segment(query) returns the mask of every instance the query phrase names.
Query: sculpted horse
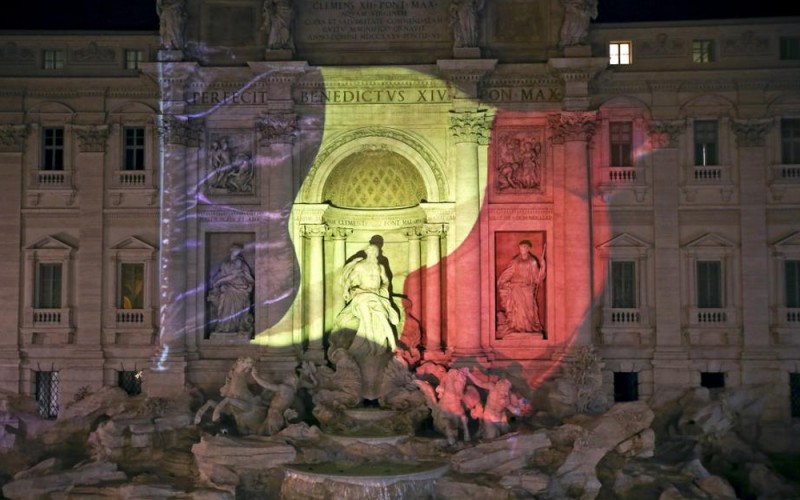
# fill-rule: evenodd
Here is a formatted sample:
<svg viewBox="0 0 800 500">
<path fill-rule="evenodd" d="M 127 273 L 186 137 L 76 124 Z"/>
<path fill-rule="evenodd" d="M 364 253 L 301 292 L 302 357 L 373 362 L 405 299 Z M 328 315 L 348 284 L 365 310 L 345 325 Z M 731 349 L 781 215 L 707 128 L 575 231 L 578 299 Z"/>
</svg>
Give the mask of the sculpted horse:
<svg viewBox="0 0 800 500">
<path fill-rule="evenodd" d="M 195 416 L 194 423 L 199 424 L 207 410 L 213 407 L 212 422 L 218 422 L 223 414 L 228 414 L 234 418 L 239 434 L 253 434 L 258 432 L 265 420 L 268 409 L 267 403 L 261 398 L 260 394 L 255 394 L 248 388 L 248 380 L 252 375 L 254 360 L 249 357 L 239 357 L 227 374 L 225 385 L 219 390 L 223 399 L 219 401 L 209 400 L 198 410 Z"/>
</svg>

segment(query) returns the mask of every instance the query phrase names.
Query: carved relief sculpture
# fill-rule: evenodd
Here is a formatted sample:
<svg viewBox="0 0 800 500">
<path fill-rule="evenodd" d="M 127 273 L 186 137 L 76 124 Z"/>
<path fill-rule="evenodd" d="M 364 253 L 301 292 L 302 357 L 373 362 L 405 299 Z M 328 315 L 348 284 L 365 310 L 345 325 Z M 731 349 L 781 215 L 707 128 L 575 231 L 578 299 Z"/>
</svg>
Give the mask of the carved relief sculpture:
<svg viewBox="0 0 800 500">
<path fill-rule="evenodd" d="M 214 307 L 214 333 L 234 333 L 250 335 L 254 332 L 254 319 L 251 312 L 252 306 L 252 300 L 251 296 L 254 288 L 254 278 L 249 266 L 241 254 L 243 248 L 239 245 L 232 245 L 229 257 L 224 260 L 220 266 L 219 270 L 213 277 L 207 299 Z"/>
<path fill-rule="evenodd" d="M 501 137 L 499 152 L 495 169 L 495 190 L 499 193 L 509 193 L 513 192 L 537 190 L 541 189 L 543 165 L 542 143 L 536 139 L 522 134 L 510 134 Z"/>
<path fill-rule="evenodd" d="M 566 47 L 585 44 L 587 39 L 590 20 L 596 18 L 598 14 L 597 5 L 597 0 L 561 0 L 565 8 L 564 20 L 560 32 L 560 46 Z"/>
<path fill-rule="evenodd" d="M 157 0 L 157 11 L 160 21 L 161 48 L 168 50 L 182 50 L 184 47 L 184 27 L 186 19 L 185 0 Z"/>
<path fill-rule="evenodd" d="M 251 157 L 246 153 L 235 153 L 228 143 L 228 139 L 224 137 L 212 143 L 210 156 L 212 172 L 209 176 L 209 185 L 212 189 L 223 190 L 229 193 L 249 193 L 253 191 L 254 170 Z"/>
<path fill-rule="evenodd" d="M 294 13 L 291 0 L 265 0 L 262 7 L 263 19 L 262 30 L 266 31 L 267 35 L 267 50 L 289 50 L 294 51 L 293 25 Z"/>
<path fill-rule="evenodd" d="M 485 0 L 452 0 L 450 7 L 451 21 L 451 25 L 453 29 L 454 43 L 454 48 L 469 48 L 478 46 L 478 14 L 484 7 Z"/>
<path fill-rule="evenodd" d="M 497 338 L 502 338 L 511 333 L 544 333 L 544 327 L 540 318 L 538 297 L 546 276 L 546 242 L 543 246 L 541 259 L 532 253 L 533 243 L 529 240 L 521 240 L 519 244 L 519 253 L 513 257 L 497 279 Z"/>
</svg>

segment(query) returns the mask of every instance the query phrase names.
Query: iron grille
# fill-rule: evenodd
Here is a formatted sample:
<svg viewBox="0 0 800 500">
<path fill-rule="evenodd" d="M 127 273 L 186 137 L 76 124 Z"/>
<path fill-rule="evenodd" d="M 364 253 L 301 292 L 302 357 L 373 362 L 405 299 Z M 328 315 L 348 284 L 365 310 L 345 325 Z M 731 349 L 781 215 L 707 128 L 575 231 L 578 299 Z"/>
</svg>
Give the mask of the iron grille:
<svg viewBox="0 0 800 500">
<path fill-rule="evenodd" d="M 51 419 L 57 418 L 59 409 L 59 404 L 58 400 L 59 394 L 59 371 L 36 371 L 36 386 L 35 391 L 40 415 L 44 418 Z"/>
<path fill-rule="evenodd" d="M 139 370 L 137 371 L 118 371 L 118 386 L 124 390 L 128 395 L 134 396 L 142 393 L 142 386 L 143 372 Z"/>
</svg>

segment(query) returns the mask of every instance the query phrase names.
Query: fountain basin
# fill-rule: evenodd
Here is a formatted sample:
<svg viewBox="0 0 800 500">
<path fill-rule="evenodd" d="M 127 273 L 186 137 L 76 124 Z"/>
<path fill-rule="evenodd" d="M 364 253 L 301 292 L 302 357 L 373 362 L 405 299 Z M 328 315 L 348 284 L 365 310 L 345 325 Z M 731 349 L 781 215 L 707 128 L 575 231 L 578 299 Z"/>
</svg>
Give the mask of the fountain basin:
<svg viewBox="0 0 800 500">
<path fill-rule="evenodd" d="M 314 464 L 294 464 L 284 466 L 285 476 L 281 489 L 281 498 L 287 500 L 341 498 L 350 500 L 395 499 L 413 498 L 417 499 L 434 498 L 435 481 L 448 472 L 449 465 L 439 462 L 395 463 L 386 462 L 358 464 L 343 464 L 327 462 Z"/>
</svg>

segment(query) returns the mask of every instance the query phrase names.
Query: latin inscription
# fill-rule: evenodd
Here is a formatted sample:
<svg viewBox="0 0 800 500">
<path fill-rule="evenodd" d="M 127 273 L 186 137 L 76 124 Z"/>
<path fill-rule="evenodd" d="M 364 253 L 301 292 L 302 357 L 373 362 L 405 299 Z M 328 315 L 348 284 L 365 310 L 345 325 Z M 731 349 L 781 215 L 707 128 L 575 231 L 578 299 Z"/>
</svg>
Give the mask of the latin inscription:
<svg viewBox="0 0 800 500">
<path fill-rule="evenodd" d="M 267 103 L 267 92 L 263 91 L 246 91 L 242 92 L 230 91 L 219 91 L 211 90 L 213 91 L 191 92 L 187 101 L 189 104 L 212 105 L 226 104 L 241 105 L 262 105 Z"/>
<path fill-rule="evenodd" d="M 557 87 L 514 87 L 510 88 L 489 88 L 484 90 L 482 94 L 482 99 L 488 102 L 560 102 L 563 96 L 561 88 Z"/>
<path fill-rule="evenodd" d="M 297 25 L 300 39 L 310 43 L 394 42 L 440 42 L 449 40 L 451 35 L 448 25 L 448 1 L 438 0 L 404 0 L 314 1 L 304 0 L 299 7 Z"/>
<path fill-rule="evenodd" d="M 450 102 L 450 96 L 447 89 L 389 89 L 375 88 L 373 89 L 357 89 L 301 90 L 295 93 L 295 101 L 300 104 L 409 104 Z"/>
</svg>

